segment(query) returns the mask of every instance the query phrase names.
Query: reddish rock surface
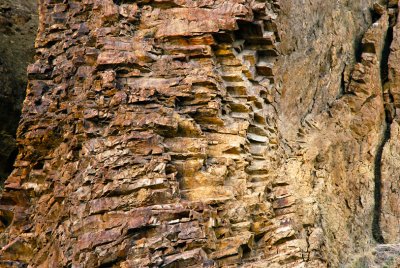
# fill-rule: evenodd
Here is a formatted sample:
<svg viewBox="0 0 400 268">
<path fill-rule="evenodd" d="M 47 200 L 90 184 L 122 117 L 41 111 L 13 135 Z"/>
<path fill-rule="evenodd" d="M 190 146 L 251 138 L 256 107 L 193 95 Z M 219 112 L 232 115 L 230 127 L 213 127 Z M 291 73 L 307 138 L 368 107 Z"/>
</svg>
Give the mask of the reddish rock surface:
<svg viewBox="0 0 400 268">
<path fill-rule="evenodd" d="M 381 264 L 398 253 L 396 246 L 382 245 L 376 247 L 376 243 L 398 243 L 400 238 L 395 226 L 399 219 L 397 190 L 388 193 L 399 178 L 396 164 L 384 165 L 395 160 L 397 148 L 396 129 L 397 43 L 397 3 L 390 1 L 388 7 L 366 1 L 308 1 L 271 0 L 267 1 L 175 0 L 121 1 L 101 0 L 69 1 L 39 0 L 39 29 L 36 41 L 36 61 L 28 67 L 29 82 L 17 138 L 21 149 L 0 200 L 0 266 L 14 267 L 340 267 L 350 263 Z M 377 260 L 359 257 L 375 248 Z"/>
</svg>

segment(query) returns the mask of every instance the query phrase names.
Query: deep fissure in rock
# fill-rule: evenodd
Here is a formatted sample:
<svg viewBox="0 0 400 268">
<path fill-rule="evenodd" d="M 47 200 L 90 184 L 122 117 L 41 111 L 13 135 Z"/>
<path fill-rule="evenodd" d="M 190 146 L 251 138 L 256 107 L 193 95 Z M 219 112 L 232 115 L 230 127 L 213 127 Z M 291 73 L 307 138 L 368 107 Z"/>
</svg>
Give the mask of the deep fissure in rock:
<svg viewBox="0 0 400 268">
<path fill-rule="evenodd" d="M 18 152 L 16 141 L 16 134 L 22 108 L 22 104 L 25 97 L 25 91 L 27 83 L 26 67 L 33 60 L 34 50 L 34 44 L 38 23 L 37 4 L 35 0 L 13 0 L 4 0 L 0 2 L 0 108 L 0 190 L 4 181 L 11 172 Z"/>
<path fill-rule="evenodd" d="M 372 229 L 374 239 L 379 243 L 385 243 L 383 238 L 382 233 L 380 226 L 380 218 L 382 206 L 381 185 L 382 187 L 382 165 L 381 165 L 383 150 L 386 144 L 390 138 L 390 128 L 391 122 L 388 121 L 388 117 L 389 118 L 387 109 L 385 109 L 385 131 L 384 131 L 381 143 L 378 148 L 375 159 L 374 168 L 374 177 L 375 181 L 374 194 L 374 211 L 373 222 L 372 226 L 373 230 Z"/>
<path fill-rule="evenodd" d="M 382 156 L 384 148 L 386 144 L 390 139 L 391 135 L 391 126 L 393 118 L 390 108 L 391 102 L 393 101 L 390 95 L 388 99 L 384 104 L 385 118 L 384 125 L 385 123 L 382 139 L 380 144 L 379 144 L 374 162 L 374 179 L 375 183 L 374 190 L 374 211 L 373 216 L 372 231 L 373 237 L 377 243 L 384 243 L 384 239 L 382 235 L 382 231 L 380 225 L 381 214 L 382 208 L 382 194 L 381 190 L 382 184 Z M 382 54 L 380 65 L 382 88 L 382 94 L 385 94 L 384 89 L 385 85 L 388 81 L 388 64 L 391 44 L 393 40 L 393 25 L 390 25 L 386 37 L 383 49 Z"/>
</svg>

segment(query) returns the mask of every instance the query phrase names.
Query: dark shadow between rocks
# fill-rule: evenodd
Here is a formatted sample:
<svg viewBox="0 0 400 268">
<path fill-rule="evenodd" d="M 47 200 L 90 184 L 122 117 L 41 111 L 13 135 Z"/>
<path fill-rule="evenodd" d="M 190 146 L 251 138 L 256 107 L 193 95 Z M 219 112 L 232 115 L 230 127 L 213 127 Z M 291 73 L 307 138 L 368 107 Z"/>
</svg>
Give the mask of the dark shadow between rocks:
<svg viewBox="0 0 400 268">
<path fill-rule="evenodd" d="M 18 153 L 16 141 L 16 134 L 21 114 L 23 99 L 24 101 L 27 82 L 27 76 L 26 71 L 28 64 L 33 61 L 34 53 L 34 44 L 38 23 L 37 4 L 36 0 L 2 0 L 0 3 L 0 188 L 9 174 L 12 172 L 15 159 Z"/>
</svg>

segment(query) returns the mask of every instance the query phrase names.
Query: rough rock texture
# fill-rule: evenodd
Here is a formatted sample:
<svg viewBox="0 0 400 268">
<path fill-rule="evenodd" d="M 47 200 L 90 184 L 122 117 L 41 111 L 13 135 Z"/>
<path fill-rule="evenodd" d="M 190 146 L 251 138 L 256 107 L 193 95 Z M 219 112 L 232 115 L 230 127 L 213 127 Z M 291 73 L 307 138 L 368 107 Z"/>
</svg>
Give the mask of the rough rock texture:
<svg viewBox="0 0 400 268">
<path fill-rule="evenodd" d="M 383 151 L 382 160 L 382 187 L 381 191 L 382 201 L 381 224 L 383 237 L 385 242 L 392 243 L 400 242 L 400 167 L 399 163 L 400 159 L 400 145 L 399 141 L 400 135 L 400 98 L 400 41 L 400 23 L 397 23 L 393 29 L 392 38 L 393 39 L 389 58 L 388 73 L 389 82 L 385 89 L 386 98 L 392 103 L 391 112 L 392 110 L 392 122 L 390 127 L 387 131 L 388 141 Z"/>
<path fill-rule="evenodd" d="M 374 267 L 378 268 L 385 267 L 389 268 L 391 267 L 395 268 L 400 267 L 400 245 L 399 244 L 395 245 L 379 245 L 375 248 L 368 252 L 362 256 L 358 257 L 355 261 L 347 266 L 350 268 L 355 268 Z"/>
<path fill-rule="evenodd" d="M 15 137 L 21 112 L 23 99 L 25 98 L 25 91 L 27 83 L 26 69 L 28 64 L 33 62 L 34 48 L 34 39 L 36 34 L 38 17 L 37 13 L 35 0 L 1 0 L 0 3 L 0 187 L 12 169 L 12 165 L 17 153 L 17 147 Z"/>
<path fill-rule="evenodd" d="M 0 264 L 6 267 L 126 267 L 342 267 L 346 265 L 396 265 L 399 238 L 399 125 L 396 114 L 400 97 L 398 47 L 397 0 L 379 4 L 372 1 L 280 0 L 164 0 L 126 1 L 96 0 L 74 1 L 39 0 L 40 27 L 36 41 L 36 62 L 28 67 L 29 82 L 17 138 L 21 149 L 0 201 Z"/>
</svg>

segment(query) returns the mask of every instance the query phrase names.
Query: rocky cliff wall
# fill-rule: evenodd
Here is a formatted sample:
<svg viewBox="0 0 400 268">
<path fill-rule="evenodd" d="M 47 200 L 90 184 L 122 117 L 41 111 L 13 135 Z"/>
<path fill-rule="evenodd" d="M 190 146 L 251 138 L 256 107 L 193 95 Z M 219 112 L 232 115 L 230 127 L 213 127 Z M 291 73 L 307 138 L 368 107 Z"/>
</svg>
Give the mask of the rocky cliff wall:
<svg viewBox="0 0 400 268">
<path fill-rule="evenodd" d="M 387 70 L 387 52 L 391 42 L 388 36 L 389 22 L 388 17 L 379 17 L 379 8 L 373 11 L 373 2 L 361 1 L 326 3 L 311 1 L 305 9 L 304 16 L 288 2 L 297 16 L 288 17 L 287 21 L 282 21 L 282 27 L 288 26 L 296 31 L 285 30 L 288 35 L 287 42 L 282 38 L 284 48 L 281 67 L 282 91 L 280 102 L 282 135 L 289 146 L 289 157 L 284 166 L 284 176 L 288 177 L 296 196 L 298 216 L 314 241 L 316 236 L 321 239 L 316 249 L 323 248 L 322 252 L 334 267 L 348 263 L 348 256 L 354 255 L 356 251 L 366 251 L 374 242 L 372 229 L 378 229 L 380 196 L 375 186 L 381 176 L 380 171 L 381 161 L 380 156 L 383 145 L 386 124 L 383 100 L 383 84 L 387 82 Z M 373 53 L 377 59 L 371 59 Z"/>
<path fill-rule="evenodd" d="M 151 267 L 341 267 L 349 265 L 395 265 L 399 239 L 398 142 L 398 126 L 396 113 L 398 93 L 398 46 L 397 1 L 377 3 L 370 1 L 290 1 L 282 0 L 258 1 L 178 0 L 136 1 L 87 0 L 79 2 L 39 0 L 39 29 L 36 41 L 36 62 L 28 67 L 29 82 L 17 138 L 21 149 L 0 201 L 1 220 L 0 263 L 7 267 Z"/>
</svg>

